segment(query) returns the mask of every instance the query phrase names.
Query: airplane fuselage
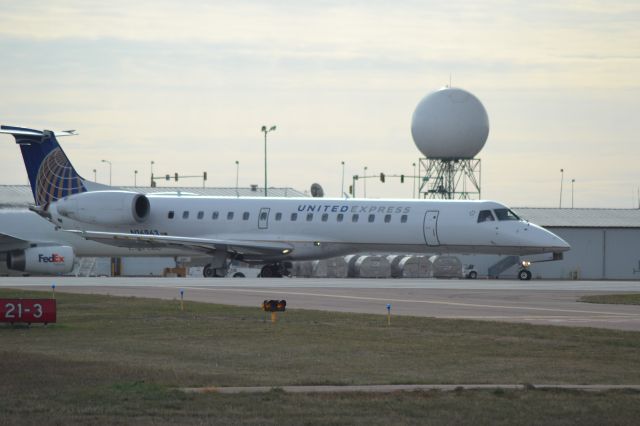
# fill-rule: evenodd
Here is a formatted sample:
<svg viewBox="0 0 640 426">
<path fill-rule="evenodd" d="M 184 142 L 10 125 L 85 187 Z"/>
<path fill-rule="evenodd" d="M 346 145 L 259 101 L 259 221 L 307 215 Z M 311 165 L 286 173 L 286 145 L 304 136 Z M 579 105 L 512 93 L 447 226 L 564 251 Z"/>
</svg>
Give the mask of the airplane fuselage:
<svg viewBox="0 0 640 426">
<path fill-rule="evenodd" d="M 223 275 L 232 259 L 265 264 L 260 275 L 267 277 L 287 274 L 286 260 L 319 259 L 359 252 L 415 253 L 474 253 L 522 255 L 544 253 L 559 253 L 569 249 L 569 245 L 554 234 L 519 218 L 502 204 L 490 201 L 384 200 L 305 198 L 231 198 L 194 196 L 183 194 L 145 195 L 128 191 L 123 191 L 83 179 L 74 168 L 57 141 L 57 136 L 72 136 L 76 131 L 57 132 L 0 125 L 0 133 L 11 134 L 20 147 L 35 201 L 34 210 L 60 228 L 81 237 L 118 247 L 138 249 L 138 256 L 162 247 L 163 254 L 182 255 L 194 253 L 207 256 L 212 260 L 205 268 L 205 275 Z M 28 270 L 27 264 L 42 255 L 58 259 L 64 257 L 50 249 L 51 253 L 38 253 L 29 249 L 10 255 L 7 262 L 19 269 Z M 9 235 L 4 239 L 11 242 L 17 239 Z M 530 272 L 526 271 L 526 280 L 531 278 Z M 66 258 L 72 253 L 66 248 Z"/>
<path fill-rule="evenodd" d="M 89 225 L 56 214 L 54 202 L 50 210 L 54 222 L 65 229 L 78 229 L 148 235 L 162 235 L 267 242 L 284 242 L 291 245 L 292 251 L 277 258 L 293 260 L 318 259 L 359 252 L 416 253 L 471 253 L 524 255 L 568 250 L 568 245 L 555 235 L 535 225 L 504 213 L 510 211 L 503 205 L 494 201 L 394 200 L 295 198 L 251 198 L 148 195 L 150 214 L 144 221 L 133 225 Z M 480 213 L 490 211 L 492 220 L 480 221 Z M 189 254 L 184 248 L 175 248 L 175 255 Z M 249 253 L 243 259 L 253 260 Z"/>
</svg>

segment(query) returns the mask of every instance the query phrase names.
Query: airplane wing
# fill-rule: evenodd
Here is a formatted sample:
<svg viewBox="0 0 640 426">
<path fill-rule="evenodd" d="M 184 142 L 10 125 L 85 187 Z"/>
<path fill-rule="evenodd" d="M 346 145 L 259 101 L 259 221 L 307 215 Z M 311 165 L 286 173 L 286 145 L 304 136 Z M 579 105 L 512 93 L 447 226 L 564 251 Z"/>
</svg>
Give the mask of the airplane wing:
<svg viewBox="0 0 640 426">
<path fill-rule="evenodd" d="M 152 248 L 179 247 L 196 252 L 209 254 L 221 250 L 245 255 L 280 256 L 289 254 L 294 250 L 290 244 L 277 242 L 266 242 L 247 240 L 234 240 L 157 235 L 152 235 L 75 230 L 67 230 L 65 231 L 79 235 L 86 239 L 120 247 L 139 248 Z"/>
<path fill-rule="evenodd" d="M 7 251 L 15 249 L 24 248 L 28 246 L 30 242 L 26 240 L 15 237 L 5 233 L 0 233 L 0 251 Z"/>
</svg>

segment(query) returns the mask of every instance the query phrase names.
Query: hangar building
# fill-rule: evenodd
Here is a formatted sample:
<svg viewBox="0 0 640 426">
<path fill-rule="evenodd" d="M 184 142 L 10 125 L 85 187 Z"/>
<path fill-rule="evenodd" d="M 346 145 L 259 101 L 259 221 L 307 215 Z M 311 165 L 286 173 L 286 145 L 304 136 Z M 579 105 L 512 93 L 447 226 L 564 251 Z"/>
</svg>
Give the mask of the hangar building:
<svg viewBox="0 0 640 426">
<path fill-rule="evenodd" d="M 545 208 L 516 208 L 515 211 L 524 218 L 548 229 L 567 241 L 572 246 L 571 250 L 565 253 L 562 261 L 533 264 L 531 269 L 535 277 L 539 275 L 544 278 L 593 279 L 640 279 L 640 209 L 567 209 Z"/>
</svg>

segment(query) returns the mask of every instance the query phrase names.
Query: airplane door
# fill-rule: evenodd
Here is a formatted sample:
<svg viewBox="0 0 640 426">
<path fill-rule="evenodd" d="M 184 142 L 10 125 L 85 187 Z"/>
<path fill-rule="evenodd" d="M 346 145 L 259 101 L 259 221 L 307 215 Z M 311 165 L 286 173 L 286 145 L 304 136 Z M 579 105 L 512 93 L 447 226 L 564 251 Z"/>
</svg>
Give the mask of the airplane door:
<svg viewBox="0 0 640 426">
<path fill-rule="evenodd" d="M 440 245 L 438 238 L 437 231 L 437 220 L 438 222 L 439 211 L 427 211 L 425 215 L 424 222 L 423 230 L 426 243 L 430 246 L 436 246 Z"/>
<path fill-rule="evenodd" d="M 259 213 L 258 224 L 258 228 L 261 229 L 267 229 L 268 227 L 268 220 L 270 209 L 271 208 L 261 208 Z"/>
</svg>

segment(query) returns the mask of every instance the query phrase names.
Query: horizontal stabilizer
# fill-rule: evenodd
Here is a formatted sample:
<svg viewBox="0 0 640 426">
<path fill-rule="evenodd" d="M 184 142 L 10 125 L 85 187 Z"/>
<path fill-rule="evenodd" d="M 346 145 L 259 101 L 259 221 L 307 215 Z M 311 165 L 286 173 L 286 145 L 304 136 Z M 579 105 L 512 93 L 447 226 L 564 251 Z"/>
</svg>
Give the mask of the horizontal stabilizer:
<svg viewBox="0 0 640 426">
<path fill-rule="evenodd" d="M 74 130 L 57 131 L 39 130 L 32 129 L 13 126 L 2 125 L 0 128 L 0 133 L 9 134 L 16 136 L 44 136 L 48 134 L 51 134 L 57 137 L 66 136 L 74 136 L 79 134 Z"/>
</svg>

